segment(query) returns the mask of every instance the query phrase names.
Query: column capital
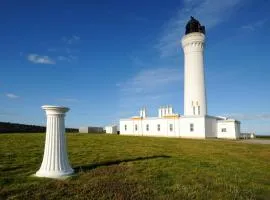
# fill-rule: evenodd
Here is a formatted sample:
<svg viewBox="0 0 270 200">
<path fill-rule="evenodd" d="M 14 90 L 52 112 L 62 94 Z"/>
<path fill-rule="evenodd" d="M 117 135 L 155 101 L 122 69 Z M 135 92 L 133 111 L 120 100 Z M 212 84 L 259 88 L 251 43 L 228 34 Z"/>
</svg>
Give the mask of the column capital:
<svg viewBox="0 0 270 200">
<path fill-rule="evenodd" d="M 59 115 L 64 114 L 69 111 L 69 108 L 68 107 L 58 106 L 48 105 L 44 105 L 41 107 L 44 111 L 45 109 L 46 115 Z"/>
</svg>

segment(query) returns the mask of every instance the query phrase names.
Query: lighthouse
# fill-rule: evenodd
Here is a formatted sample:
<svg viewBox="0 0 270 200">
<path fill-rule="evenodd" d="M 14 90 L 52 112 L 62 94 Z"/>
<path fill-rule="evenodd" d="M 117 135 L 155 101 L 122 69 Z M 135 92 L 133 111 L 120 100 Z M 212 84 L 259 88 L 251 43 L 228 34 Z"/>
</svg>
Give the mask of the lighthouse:
<svg viewBox="0 0 270 200">
<path fill-rule="evenodd" d="M 198 139 L 217 138 L 236 139 L 240 137 L 240 121 L 226 117 L 214 116 L 209 115 L 207 111 L 207 103 L 205 82 L 204 63 L 205 30 L 205 27 L 200 24 L 201 23 L 192 16 L 186 25 L 185 29 L 185 33 L 181 40 L 184 56 L 184 115 L 174 113 L 171 106 L 160 107 L 158 111 L 158 117 L 151 117 L 141 114 L 139 118 L 135 117 L 123 119 L 120 119 L 120 134 L 125 135 L 148 136 L 171 137 L 194 138 Z"/>
<path fill-rule="evenodd" d="M 203 116 L 207 115 L 207 107 L 205 86 L 204 67 L 204 57 L 205 31 L 205 27 L 201 25 L 199 21 L 192 17 L 187 24 L 185 34 L 182 39 L 182 46 L 184 53 L 184 116 Z"/>
</svg>

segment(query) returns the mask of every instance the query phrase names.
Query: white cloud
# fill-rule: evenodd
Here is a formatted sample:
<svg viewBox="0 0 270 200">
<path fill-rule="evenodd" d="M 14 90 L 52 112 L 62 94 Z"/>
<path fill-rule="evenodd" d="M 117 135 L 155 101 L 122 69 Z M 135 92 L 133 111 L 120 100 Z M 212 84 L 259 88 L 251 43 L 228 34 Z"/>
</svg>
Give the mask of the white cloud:
<svg viewBox="0 0 270 200">
<path fill-rule="evenodd" d="M 29 54 L 27 58 L 30 62 L 32 62 L 36 64 L 55 64 L 55 61 L 49 57 L 47 56 L 42 56 L 35 54 Z"/>
<path fill-rule="evenodd" d="M 62 43 L 63 42 L 60 46 L 56 47 L 51 47 L 46 50 L 49 52 L 50 52 L 55 55 L 55 60 L 71 62 L 72 60 L 76 60 L 78 57 L 79 49 L 73 47 L 76 47 L 72 44 L 77 44 L 81 40 L 79 36 L 74 35 L 70 37 L 67 37 L 65 36 L 61 38 Z M 47 56 L 39 56 L 35 54 L 31 54 L 28 56 L 28 60 L 32 59 L 30 60 L 33 62 L 38 63 L 51 64 L 55 64 L 55 61 Z M 58 54 L 58 56 L 56 55 L 54 54 Z"/>
<path fill-rule="evenodd" d="M 56 58 L 60 61 L 66 61 L 70 62 L 71 61 L 70 58 L 69 58 L 65 56 L 59 56 Z"/>
<path fill-rule="evenodd" d="M 240 28 L 247 30 L 254 31 L 257 29 L 262 27 L 267 21 L 266 19 L 263 19 L 259 20 L 250 24 L 246 25 L 244 25 Z"/>
<path fill-rule="evenodd" d="M 147 107 L 147 109 L 154 111 L 153 109 L 165 103 L 170 103 L 172 100 L 172 96 L 177 99 L 177 95 L 175 95 L 175 91 L 181 87 L 181 82 L 182 78 L 180 68 L 176 67 L 161 67 L 153 69 L 145 69 L 140 71 L 132 77 L 123 82 L 115 84 L 119 89 L 118 93 L 119 95 L 119 108 L 118 117 L 128 117 L 122 113 L 123 109 L 126 112 L 134 114 L 139 107 Z"/>
<path fill-rule="evenodd" d="M 133 94 L 135 95 L 140 94 L 150 94 L 165 87 L 174 82 L 180 82 L 182 79 L 181 73 L 179 69 L 175 68 L 156 68 L 154 69 L 148 69 L 140 71 L 140 72 L 130 79 L 123 83 L 119 83 L 115 84 L 119 87 L 120 87 L 121 91 L 128 95 Z"/>
<path fill-rule="evenodd" d="M 166 26 L 164 32 L 161 37 L 158 43 L 157 48 L 159 49 L 161 57 L 172 56 L 177 54 L 177 50 L 181 48 L 180 40 L 185 30 L 185 26 L 190 17 L 193 16 L 198 19 L 202 24 L 206 26 L 206 31 L 214 27 L 220 23 L 228 18 L 232 13 L 236 11 L 238 7 L 241 3 L 246 2 L 243 0 L 226 0 L 222 1 L 216 0 L 184 0 L 182 8 L 178 11 L 177 15 L 170 20 Z"/>
<path fill-rule="evenodd" d="M 11 99 L 15 99 L 20 97 L 16 95 L 11 93 L 9 93 L 5 95 L 7 96 L 7 97 Z"/>
<path fill-rule="evenodd" d="M 74 35 L 70 37 L 63 36 L 65 37 L 62 37 L 62 41 L 66 43 L 67 44 L 71 45 L 72 44 L 78 43 L 80 41 L 80 37 L 75 35 Z"/>
<path fill-rule="evenodd" d="M 76 60 L 78 58 L 75 56 L 70 55 L 68 56 L 59 56 L 56 58 L 60 61 L 64 61 L 71 62 L 72 60 Z"/>
<path fill-rule="evenodd" d="M 270 113 L 266 113 L 250 114 L 238 113 L 235 113 L 231 114 L 226 114 L 224 115 L 230 118 L 233 118 L 239 120 L 270 120 Z"/>
</svg>

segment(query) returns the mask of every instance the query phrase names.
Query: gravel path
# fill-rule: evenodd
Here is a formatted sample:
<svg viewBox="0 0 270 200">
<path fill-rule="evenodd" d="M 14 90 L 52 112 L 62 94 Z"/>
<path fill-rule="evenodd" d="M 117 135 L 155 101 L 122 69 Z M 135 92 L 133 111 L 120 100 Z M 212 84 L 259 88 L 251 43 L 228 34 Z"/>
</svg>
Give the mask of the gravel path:
<svg viewBox="0 0 270 200">
<path fill-rule="evenodd" d="M 245 140 L 240 140 L 239 142 L 245 143 L 258 144 L 270 144 L 270 140 L 258 139 L 249 139 Z"/>
</svg>

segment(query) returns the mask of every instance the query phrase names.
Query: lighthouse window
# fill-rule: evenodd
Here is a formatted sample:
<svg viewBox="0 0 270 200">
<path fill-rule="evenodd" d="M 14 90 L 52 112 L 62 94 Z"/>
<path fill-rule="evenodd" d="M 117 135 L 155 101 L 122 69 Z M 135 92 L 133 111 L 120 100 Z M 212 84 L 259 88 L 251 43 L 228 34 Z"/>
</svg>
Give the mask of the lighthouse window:
<svg viewBox="0 0 270 200">
<path fill-rule="evenodd" d="M 192 122 L 190 125 L 190 132 L 193 132 L 194 130 L 194 124 Z"/>
<path fill-rule="evenodd" d="M 195 106 L 193 106 L 193 115 L 195 115 Z"/>
<path fill-rule="evenodd" d="M 139 130 L 138 129 L 137 124 L 135 124 L 135 131 Z"/>
<path fill-rule="evenodd" d="M 226 129 L 227 128 L 223 128 L 222 127 L 221 132 L 227 132 Z"/>
<path fill-rule="evenodd" d="M 127 129 L 127 125 L 124 126 L 125 132 Z"/>
<path fill-rule="evenodd" d="M 158 124 L 157 127 L 157 131 L 160 131 L 160 124 Z"/>
<path fill-rule="evenodd" d="M 198 113 L 200 116 L 200 106 L 198 106 Z"/>
<path fill-rule="evenodd" d="M 173 131 L 173 124 L 170 124 L 170 131 Z"/>
<path fill-rule="evenodd" d="M 147 124 L 146 127 L 146 131 L 149 131 L 149 124 Z"/>
</svg>

